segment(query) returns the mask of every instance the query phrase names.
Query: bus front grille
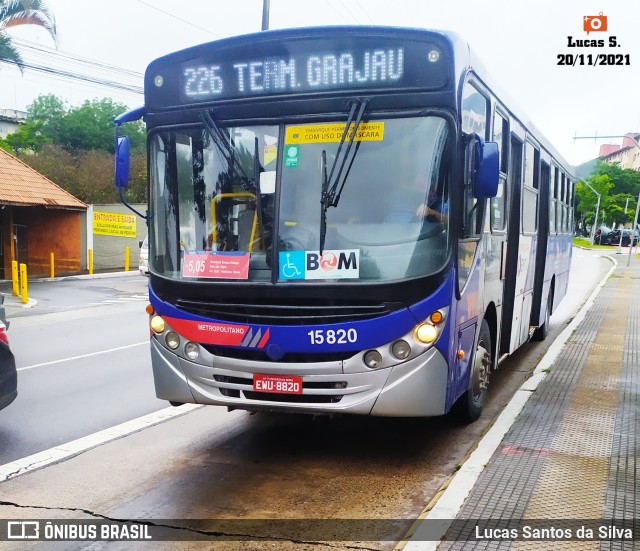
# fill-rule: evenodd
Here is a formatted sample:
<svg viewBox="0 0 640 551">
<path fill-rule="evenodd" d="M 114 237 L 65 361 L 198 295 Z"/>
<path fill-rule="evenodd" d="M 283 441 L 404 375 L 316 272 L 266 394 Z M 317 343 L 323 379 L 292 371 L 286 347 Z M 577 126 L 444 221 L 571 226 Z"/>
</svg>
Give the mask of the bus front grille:
<svg viewBox="0 0 640 551">
<path fill-rule="evenodd" d="M 300 364 L 323 362 L 344 361 L 354 356 L 357 352 L 350 351 L 344 352 L 302 353 L 287 353 L 275 360 L 269 357 L 265 351 L 260 349 L 240 348 L 225 347 L 205 344 L 201 344 L 208 352 L 218 357 L 232 358 L 252 361 L 290 363 L 302 363 Z"/>
<path fill-rule="evenodd" d="M 298 325 L 348 322 L 376 318 L 404 308 L 404 304 L 392 302 L 371 302 L 365 301 L 335 302 L 328 305 L 328 301 L 304 302 L 293 301 L 268 303 L 252 303 L 237 299 L 228 301 L 179 298 L 176 302 L 177 307 L 192 314 L 229 322 L 280 325 Z"/>
</svg>

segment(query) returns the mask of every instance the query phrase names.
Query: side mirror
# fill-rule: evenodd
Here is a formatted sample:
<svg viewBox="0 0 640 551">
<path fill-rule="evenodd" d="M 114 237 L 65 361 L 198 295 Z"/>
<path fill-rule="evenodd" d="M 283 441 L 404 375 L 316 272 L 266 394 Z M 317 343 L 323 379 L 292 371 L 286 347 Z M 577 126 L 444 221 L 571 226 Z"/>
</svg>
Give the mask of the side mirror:
<svg viewBox="0 0 640 551">
<path fill-rule="evenodd" d="M 476 199 L 496 197 L 498 191 L 499 177 L 499 151 L 498 144 L 494 142 L 485 142 L 481 137 L 476 135 L 474 147 L 475 149 L 475 174 L 473 186 L 473 194 Z"/>
<path fill-rule="evenodd" d="M 130 143 L 128 137 L 124 136 L 125 137 L 118 137 L 117 147 L 116 149 L 115 184 L 117 188 L 126 189 L 129 184 L 129 172 L 130 150 Z"/>
</svg>

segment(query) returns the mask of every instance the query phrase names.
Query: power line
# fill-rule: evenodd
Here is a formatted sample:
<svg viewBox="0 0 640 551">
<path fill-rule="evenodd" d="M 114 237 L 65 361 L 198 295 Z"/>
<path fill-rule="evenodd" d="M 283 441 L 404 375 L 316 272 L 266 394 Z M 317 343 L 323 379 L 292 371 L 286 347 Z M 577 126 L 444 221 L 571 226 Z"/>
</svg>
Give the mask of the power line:
<svg viewBox="0 0 640 551">
<path fill-rule="evenodd" d="M 350 23 L 343 13 L 342 13 L 328 0 L 326 0 L 328 5 L 337 15 L 341 17 L 342 20 L 346 23 Z"/>
<path fill-rule="evenodd" d="M 150 4 L 142 0 L 137 0 L 139 3 L 164 14 L 172 18 L 198 29 L 211 35 L 218 38 L 222 38 L 221 36 L 209 30 L 194 24 L 175 15 Z"/>
<path fill-rule="evenodd" d="M 144 77 L 142 73 L 90 59 L 63 51 L 50 48 L 22 39 L 15 38 L 14 42 L 20 49 L 23 59 L 23 67 L 31 72 L 45 74 L 49 77 L 64 82 L 77 82 L 100 89 L 104 88 L 123 91 L 138 95 L 143 93 L 142 81 Z M 14 64 L 4 61 L 8 65 L 14 66 Z"/>
<path fill-rule="evenodd" d="M 358 24 L 360 24 L 360 22 L 357 17 L 353 14 L 342 0 L 337 0 L 338 2 L 345 10 L 355 21 Z"/>
<path fill-rule="evenodd" d="M 375 24 L 375 23 L 371 17 L 370 17 L 368 12 L 367 11 L 361 4 L 359 0 L 354 0 L 355 3 L 363 13 L 364 13 L 370 24 Z"/>
<path fill-rule="evenodd" d="M 137 71 L 132 70 L 108 64 L 92 59 L 87 58 L 58 49 L 54 49 L 32 42 L 22 39 L 15 38 L 11 41 L 19 46 L 21 51 L 24 50 L 29 52 L 36 57 L 50 57 L 62 61 L 66 61 L 73 64 L 86 65 L 93 69 L 98 68 L 131 77 L 138 78 L 143 78 L 143 74 Z"/>
<path fill-rule="evenodd" d="M 71 72 L 46 66 L 37 65 L 32 63 L 24 62 L 22 67 L 34 71 L 68 79 L 80 81 L 86 83 L 97 84 L 103 87 L 121 90 L 138 94 L 143 94 L 143 87 L 100 78 Z M 5 63 L 9 64 L 9 62 L 0 61 L 0 63 Z"/>
</svg>

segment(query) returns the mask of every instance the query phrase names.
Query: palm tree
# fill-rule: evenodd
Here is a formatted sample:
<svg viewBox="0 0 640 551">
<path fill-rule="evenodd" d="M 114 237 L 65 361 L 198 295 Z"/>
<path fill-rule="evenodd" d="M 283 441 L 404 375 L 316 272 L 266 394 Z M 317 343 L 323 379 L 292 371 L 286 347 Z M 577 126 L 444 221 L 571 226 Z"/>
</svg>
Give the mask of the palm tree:
<svg viewBox="0 0 640 551">
<path fill-rule="evenodd" d="M 55 42 L 57 37 L 56 32 L 55 18 L 43 0 L 0 0 L 0 61 L 4 61 L 14 63 L 19 67 L 21 71 L 25 68 L 21 55 L 13 44 L 11 37 L 7 35 L 6 30 L 12 27 L 23 25 L 32 25 L 39 26 L 47 30 Z"/>
</svg>

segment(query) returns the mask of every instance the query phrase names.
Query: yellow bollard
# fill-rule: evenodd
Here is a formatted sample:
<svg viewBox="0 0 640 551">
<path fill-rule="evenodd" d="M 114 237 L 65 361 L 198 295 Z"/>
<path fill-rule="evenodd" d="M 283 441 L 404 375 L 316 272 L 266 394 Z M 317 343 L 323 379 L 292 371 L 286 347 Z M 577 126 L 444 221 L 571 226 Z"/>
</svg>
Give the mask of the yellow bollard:
<svg viewBox="0 0 640 551">
<path fill-rule="evenodd" d="M 12 292 L 13 296 L 19 296 L 20 292 L 19 291 L 19 283 L 18 266 L 18 262 L 14 259 L 11 264 L 12 264 Z"/>
<path fill-rule="evenodd" d="M 27 271 L 27 267 L 25 263 L 21 263 L 19 267 L 20 271 L 20 278 L 21 298 L 21 302 L 24 304 L 28 303 L 28 294 Z"/>
<path fill-rule="evenodd" d="M 90 249 L 88 251 L 88 268 L 89 274 L 93 274 L 93 251 L 94 250 Z"/>
<path fill-rule="evenodd" d="M 54 254 L 52 251 L 50 254 L 50 277 L 53 279 L 55 277 L 54 260 Z"/>
<path fill-rule="evenodd" d="M 124 271 L 127 272 L 129 271 L 130 259 L 130 247 L 126 245 L 125 250 L 125 258 Z"/>
</svg>

